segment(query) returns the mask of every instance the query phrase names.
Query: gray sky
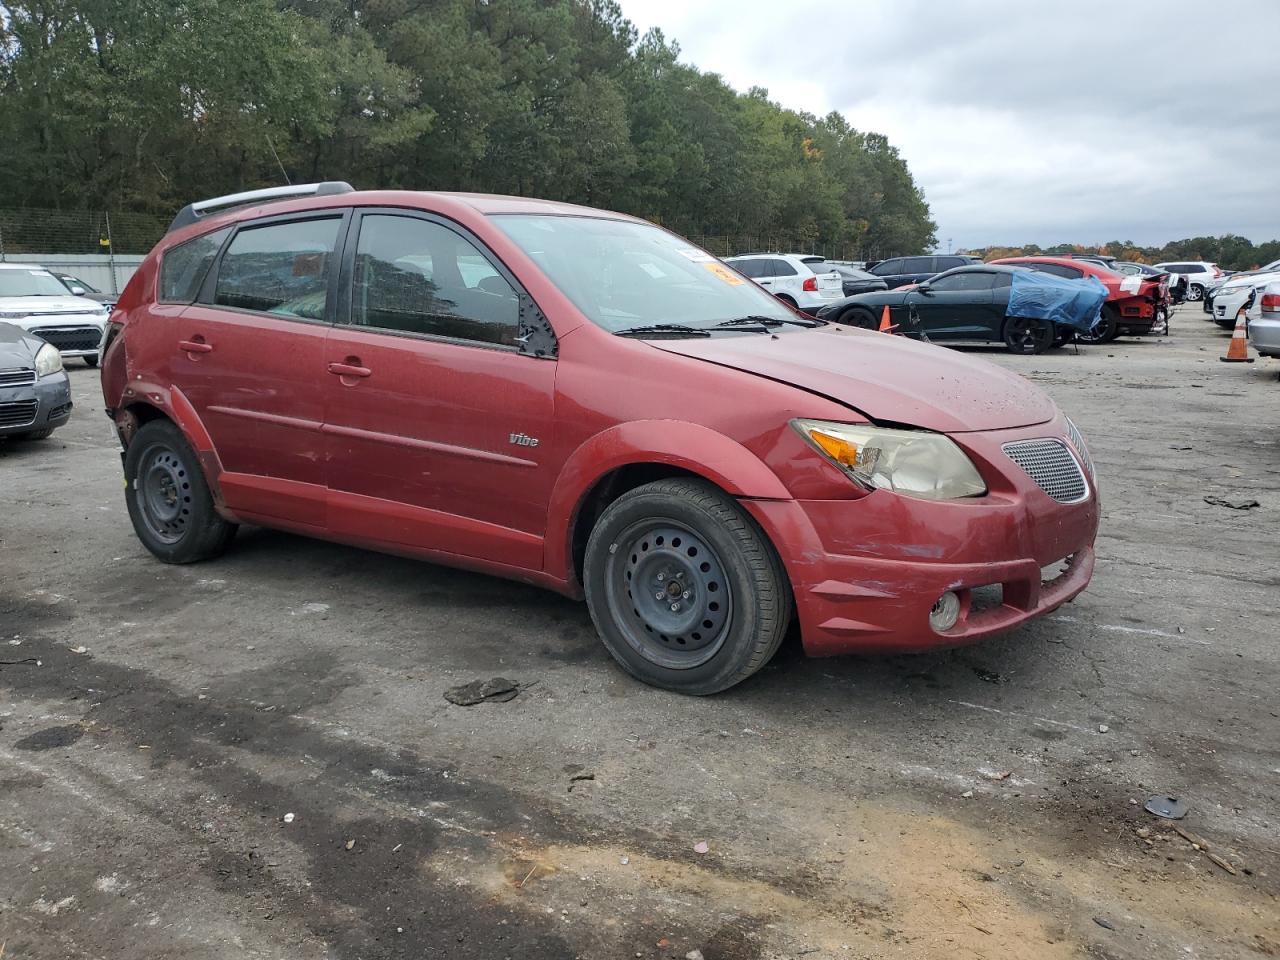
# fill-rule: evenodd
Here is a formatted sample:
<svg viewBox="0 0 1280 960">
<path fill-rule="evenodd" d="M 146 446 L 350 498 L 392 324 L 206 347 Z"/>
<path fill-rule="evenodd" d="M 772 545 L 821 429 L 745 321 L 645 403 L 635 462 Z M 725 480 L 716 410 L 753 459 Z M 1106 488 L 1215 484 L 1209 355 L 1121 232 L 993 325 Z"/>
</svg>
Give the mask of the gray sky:
<svg viewBox="0 0 1280 960">
<path fill-rule="evenodd" d="M 680 44 L 683 60 L 722 76 L 738 90 L 763 85 L 782 106 L 821 114 L 838 109 L 856 128 L 884 133 L 903 154 L 930 204 L 943 248 L 1005 243 L 1130 240 L 1147 245 L 1198 235 L 1241 234 L 1258 243 L 1280 236 L 1280 0 L 1030 3 L 801 0 L 620 0 L 624 11 L 642 32 L 655 25 Z"/>
</svg>

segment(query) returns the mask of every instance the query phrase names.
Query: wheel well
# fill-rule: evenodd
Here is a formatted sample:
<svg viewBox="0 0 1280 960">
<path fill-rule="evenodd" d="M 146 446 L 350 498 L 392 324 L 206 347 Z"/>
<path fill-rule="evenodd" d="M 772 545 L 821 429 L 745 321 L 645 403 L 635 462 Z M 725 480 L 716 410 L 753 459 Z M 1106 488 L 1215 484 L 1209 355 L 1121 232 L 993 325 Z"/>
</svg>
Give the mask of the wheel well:
<svg viewBox="0 0 1280 960">
<path fill-rule="evenodd" d="M 117 412 L 114 418 L 119 436 L 123 447 L 127 449 L 138 429 L 147 423 L 156 420 L 165 420 L 169 419 L 163 411 L 149 404 L 141 402 L 136 402 L 126 406 Z"/>
<path fill-rule="evenodd" d="M 574 519 L 571 544 L 573 571 L 578 583 L 582 583 L 586 545 L 597 520 L 607 507 L 624 494 L 640 486 L 657 480 L 684 477 L 706 479 L 691 471 L 665 463 L 643 462 L 627 465 L 612 471 L 599 479 L 583 497 Z"/>
</svg>

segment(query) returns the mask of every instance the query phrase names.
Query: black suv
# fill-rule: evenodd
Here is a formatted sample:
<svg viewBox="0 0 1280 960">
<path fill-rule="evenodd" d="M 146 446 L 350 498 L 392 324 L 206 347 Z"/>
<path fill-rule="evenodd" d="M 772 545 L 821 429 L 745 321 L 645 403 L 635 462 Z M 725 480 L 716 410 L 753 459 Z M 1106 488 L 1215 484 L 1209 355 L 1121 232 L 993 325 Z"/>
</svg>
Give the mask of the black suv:
<svg viewBox="0 0 1280 960">
<path fill-rule="evenodd" d="M 869 268 L 869 272 L 885 281 L 889 289 L 911 284 L 918 283 L 946 270 L 982 262 L 978 257 L 959 255 L 934 255 L 930 256 L 900 257 L 881 261 Z"/>
</svg>

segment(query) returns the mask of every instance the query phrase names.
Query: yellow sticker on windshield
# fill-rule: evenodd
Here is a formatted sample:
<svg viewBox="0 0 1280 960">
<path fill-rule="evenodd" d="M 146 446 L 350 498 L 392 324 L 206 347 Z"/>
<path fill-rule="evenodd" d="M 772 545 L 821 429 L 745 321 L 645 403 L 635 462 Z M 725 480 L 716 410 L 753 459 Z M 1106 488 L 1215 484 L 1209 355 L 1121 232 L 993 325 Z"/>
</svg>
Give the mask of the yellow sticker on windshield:
<svg viewBox="0 0 1280 960">
<path fill-rule="evenodd" d="M 740 285 L 744 283 L 743 279 L 719 262 L 705 262 L 701 265 L 707 270 L 721 279 L 725 282 L 734 285 Z"/>
</svg>

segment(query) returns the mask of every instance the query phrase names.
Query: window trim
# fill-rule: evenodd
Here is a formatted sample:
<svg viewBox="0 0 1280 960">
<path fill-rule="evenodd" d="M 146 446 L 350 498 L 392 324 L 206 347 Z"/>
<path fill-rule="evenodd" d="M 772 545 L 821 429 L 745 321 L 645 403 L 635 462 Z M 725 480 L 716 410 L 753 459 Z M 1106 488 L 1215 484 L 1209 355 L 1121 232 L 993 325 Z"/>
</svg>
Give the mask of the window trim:
<svg viewBox="0 0 1280 960">
<path fill-rule="evenodd" d="M 527 352 L 518 344 L 494 343 L 440 335 L 360 325 L 352 323 L 354 294 L 354 263 L 362 220 L 370 216 L 395 216 L 424 221 L 445 228 L 471 243 L 512 287 L 522 308 L 517 313 L 517 335 L 523 337 L 519 318 L 526 300 L 545 317 L 545 313 L 508 267 L 486 243 L 460 223 L 444 216 L 415 208 L 370 206 L 353 208 L 353 214 L 347 224 L 342 256 L 338 272 L 341 293 L 334 325 L 343 329 L 385 336 L 493 350 L 527 356 L 533 359 L 557 359 L 554 351 L 540 358 Z"/>
<path fill-rule="evenodd" d="M 194 303 L 208 308 L 237 314 L 316 325 L 332 326 L 335 322 L 341 267 L 345 253 L 344 249 L 352 211 L 350 207 L 337 208 L 325 208 L 259 218 L 237 222 L 207 273 Z M 324 319 L 315 319 L 288 314 L 281 314 L 219 304 L 215 301 L 217 279 L 224 258 L 234 240 L 243 231 L 301 221 L 338 219 L 333 252 L 337 269 L 330 269 Z"/>
<path fill-rule="evenodd" d="M 222 255 L 231 239 L 236 233 L 235 224 L 225 224 L 196 235 L 179 243 L 172 244 L 161 253 L 155 274 L 154 303 L 174 306 L 187 306 L 200 303 L 209 276 L 220 263 Z M 215 253 L 198 286 L 194 298 L 190 300 L 178 299 L 171 300 L 163 298 L 163 274 L 165 261 L 172 252 L 191 243 L 222 231 L 228 230 L 227 235 Z"/>
</svg>

